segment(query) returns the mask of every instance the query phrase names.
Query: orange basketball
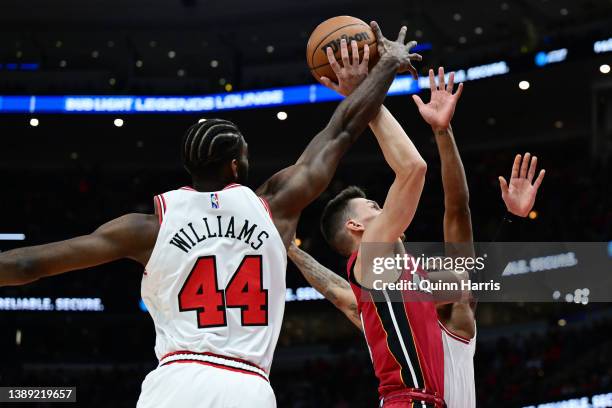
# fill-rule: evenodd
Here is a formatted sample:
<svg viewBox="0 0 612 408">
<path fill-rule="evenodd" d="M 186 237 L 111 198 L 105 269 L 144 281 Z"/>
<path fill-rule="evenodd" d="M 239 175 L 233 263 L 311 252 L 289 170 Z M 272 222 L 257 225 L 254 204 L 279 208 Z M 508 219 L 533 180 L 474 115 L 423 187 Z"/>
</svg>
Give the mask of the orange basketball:
<svg viewBox="0 0 612 408">
<path fill-rule="evenodd" d="M 340 65 L 342 65 L 340 50 L 340 42 L 342 38 L 346 39 L 350 57 L 352 58 L 351 40 L 357 41 L 359 49 L 360 57 L 363 55 L 363 48 L 366 43 L 370 46 L 370 52 L 369 65 L 370 69 L 375 65 L 378 60 L 378 55 L 376 42 L 376 38 L 369 24 L 357 18 L 349 16 L 338 16 L 327 20 L 318 25 L 313 32 L 310 37 L 307 44 L 307 62 L 311 72 L 315 78 L 319 81 L 321 76 L 326 76 L 337 83 L 337 78 L 329 64 L 326 52 L 327 47 L 331 47 Z"/>
</svg>

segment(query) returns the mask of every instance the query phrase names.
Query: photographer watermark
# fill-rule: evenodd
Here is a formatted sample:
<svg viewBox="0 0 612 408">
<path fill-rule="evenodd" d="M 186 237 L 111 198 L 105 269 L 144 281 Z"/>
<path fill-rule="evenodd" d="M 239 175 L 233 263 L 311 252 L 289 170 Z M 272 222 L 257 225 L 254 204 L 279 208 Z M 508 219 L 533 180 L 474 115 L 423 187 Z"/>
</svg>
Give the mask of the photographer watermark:
<svg viewBox="0 0 612 408">
<path fill-rule="evenodd" d="M 500 243 L 405 243 L 401 244 L 375 243 L 361 244 L 358 265 L 353 266 L 353 272 L 358 283 L 366 290 L 364 296 L 373 297 L 381 296 L 388 297 L 395 301 L 456 301 L 468 298 L 474 298 L 486 302 L 572 302 L 586 304 L 590 302 L 612 302 L 612 253 L 608 242 L 563 242 L 559 243 L 543 242 L 504 242 Z"/>
</svg>

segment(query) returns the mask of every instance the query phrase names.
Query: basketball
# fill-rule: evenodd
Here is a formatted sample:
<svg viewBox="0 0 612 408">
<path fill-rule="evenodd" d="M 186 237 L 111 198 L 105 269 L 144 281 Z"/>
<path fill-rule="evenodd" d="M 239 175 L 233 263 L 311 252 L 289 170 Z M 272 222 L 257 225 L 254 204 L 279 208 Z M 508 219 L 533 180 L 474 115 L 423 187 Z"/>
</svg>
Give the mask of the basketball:
<svg viewBox="0 0 612 408">
<path fill-rule="evenodd" d="M 369 68 L 372 68 L 378 60 L 378 55 L 376 43 L 376 38 L 369 24 L 357 18 L 349 16 L 337 16 L 329 19 L 318 25 L 312 33 L 307 44 L 307 62 L 311 73 L 319 81 L 322 76 L 326 76 L 336 83 L 338 79 L 329 64 L 326 52 L 327 47 L 331 47 L 338 62 L 342 65 L 340 50 L 340 44 L 342 38 L 346 39 L 348 47 L 349 55 L 352 59 L 351 41 L 355 40 L 358 44 L 360 57 L 363 55 L 363 48 L 366 43 L 370 46 Z"/>
</svg>

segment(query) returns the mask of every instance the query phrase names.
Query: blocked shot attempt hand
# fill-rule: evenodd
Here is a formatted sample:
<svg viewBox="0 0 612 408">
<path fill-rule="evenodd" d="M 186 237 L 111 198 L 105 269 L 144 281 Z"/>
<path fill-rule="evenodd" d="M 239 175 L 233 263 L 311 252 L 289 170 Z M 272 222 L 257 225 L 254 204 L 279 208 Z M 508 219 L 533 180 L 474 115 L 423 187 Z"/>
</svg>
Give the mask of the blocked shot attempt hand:
<svg viewBox="0 0 612 408">
<path fill-rule="evenodd" d="M 444 68 L 440 67 L 438 71 L 438 85 L 436 86 L 433 68 L 429 70 L 429 77 L 431 93 L 430 102 L 426 104 L 418 95 L 413 95 L 413 99 L 416 104 L 423 119 L 432 127 L 434 131 L 446 131 L 454 114 L 457 103 L 463 91 L 463 83 L 459 84 L 457 90 L 453 95 L 454 81 L 454 72 L 450 72 L 448 84 L 445 84 Z"/>
<path fill-rule="evenodd" d="M 517 154 L 514 161 L 509 186 L 504 177 L 499 176 L 502 198 L 508 211 L 513 214 L 522 217 L 526 217 L 534 206 L 537 193 L 545 175 L 545 169 L 540 170 L 537 179 L 533 182 L 537 166 L 537 156 L 531 157 L 531 153 L 525 153 L 523 159 L 520 154 Z"/>
<path fill-rule="evenodd" d="M 338 79 L 338 85 L 328 78 L 323 76 L 319 79 L 325 86 L 335 91 L 344 96 L 350 95 L 367 76 L 368 72 L 369 54 L 369 45 L 365 43 L 362 59 L 360 59 L 357 41 L 351 41 L 352 54 L 352 58 L 349 57 L 348 47 L 345 39 L 342 39 L 340 46 L 342 65 L 340 65 L 336 59 L 332 49 L 329 46 L 326 51 L 329 63 L 331 67 Z"/>
<path fill-rule="evenodd" d="M 381 59 L 385 59 L 389 58 L 393 59 L 399 63 L 397 73 L 410 72 L 415 80 L 418 79 L 418 74 L 411 61 L 422 61 L 422 56 L 409 51 L 417 45 L 417 41 L 411 41 L 406 44 L 405 42 L 407 27 L 403 26 L 400 31 L 396 41 L 391 41 L 384 37 L 378 24 L 373 20 L 370 25 L 377 39 L 377 48 Z"/>
</svg>

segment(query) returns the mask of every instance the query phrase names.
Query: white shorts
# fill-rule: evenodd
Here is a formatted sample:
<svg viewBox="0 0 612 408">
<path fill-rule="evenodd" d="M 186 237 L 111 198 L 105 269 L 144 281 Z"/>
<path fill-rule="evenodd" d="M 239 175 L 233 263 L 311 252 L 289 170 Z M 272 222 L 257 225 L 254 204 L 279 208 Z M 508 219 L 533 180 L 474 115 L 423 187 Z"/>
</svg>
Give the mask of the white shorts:
<svg viewBox="0 0 612 408">
<path fill-rule="evenodd" d="M 254 408 L 276 408 L 276 400 L 272 389 L 268 381 L 258 376 L 224 369 L 196 363 L 178 363 L 159 367 L 148 374 L 142 385 L 142 390 L 136 408 Z"/>
</svg>

